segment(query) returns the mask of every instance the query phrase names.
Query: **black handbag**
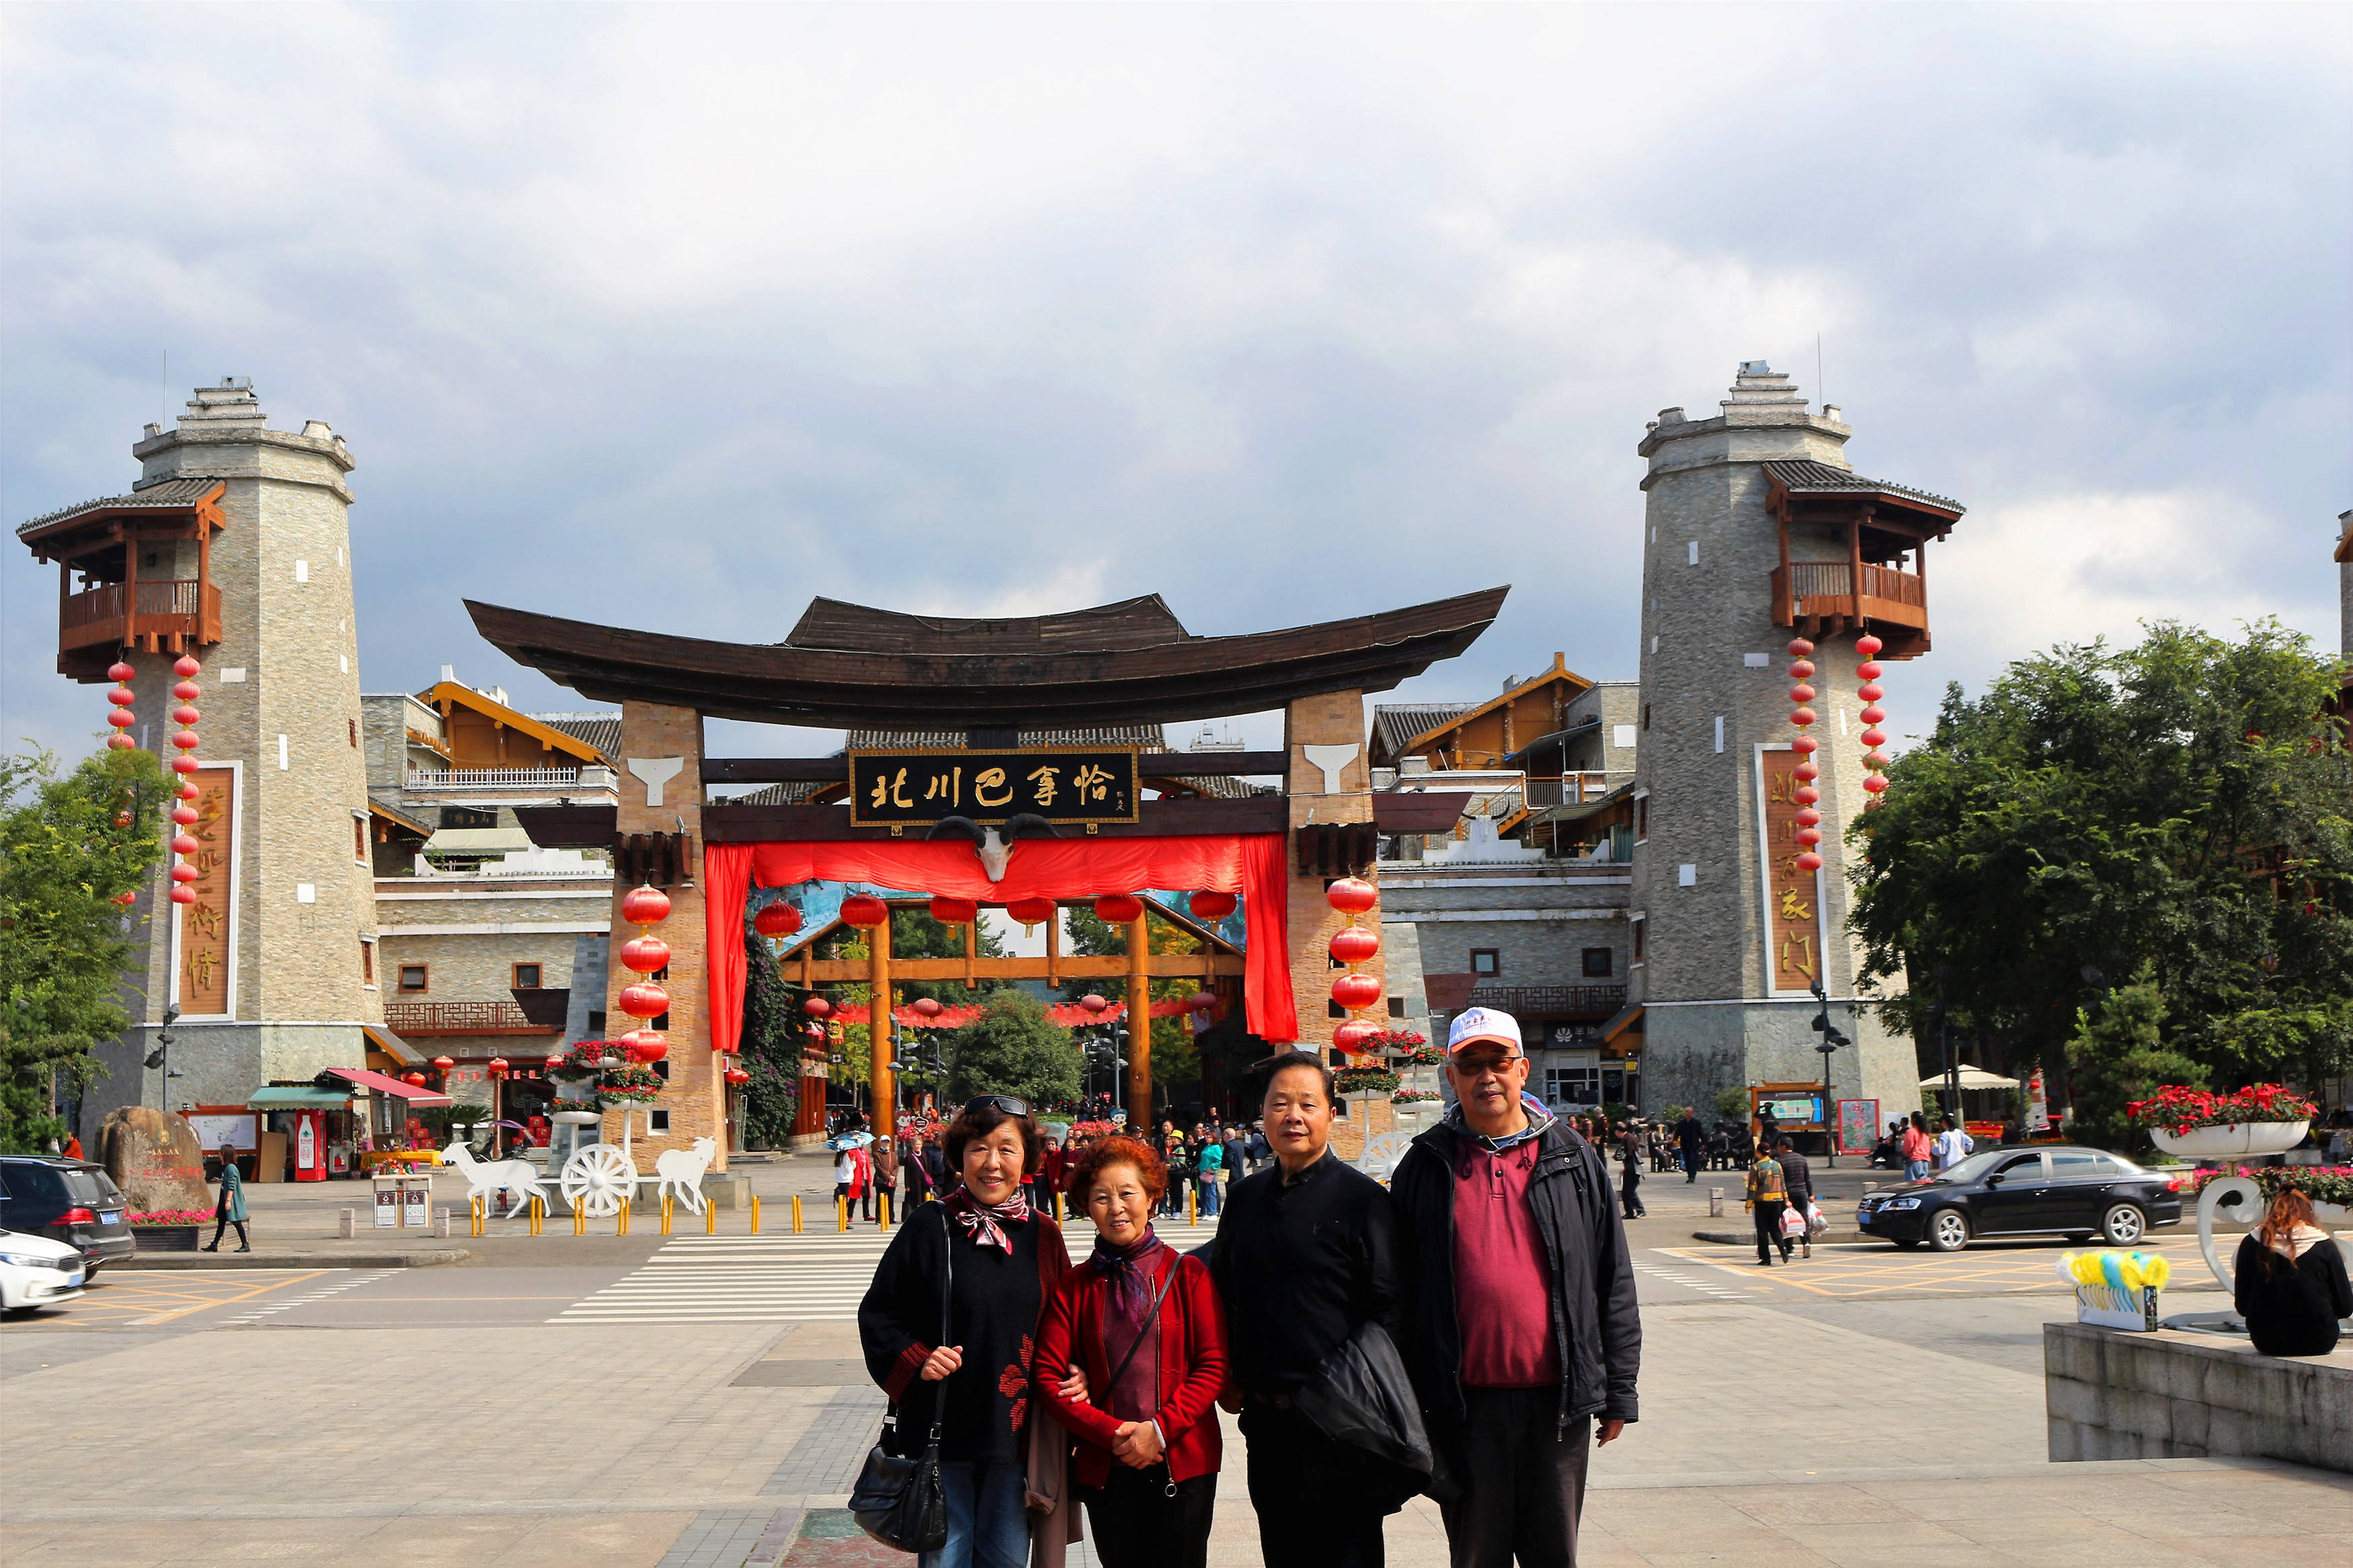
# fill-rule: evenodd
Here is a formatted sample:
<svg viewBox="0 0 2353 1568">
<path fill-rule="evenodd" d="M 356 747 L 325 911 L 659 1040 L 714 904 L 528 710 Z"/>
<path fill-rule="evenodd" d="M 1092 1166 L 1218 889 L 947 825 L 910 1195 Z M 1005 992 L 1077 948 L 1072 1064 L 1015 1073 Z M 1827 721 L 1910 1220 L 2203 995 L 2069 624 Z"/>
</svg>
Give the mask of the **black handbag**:
<svg viewBox="0 0 2353 1568">
<path fill-rule="evenodd" d="M 944 1405 L 944 1379 L 934 1384 L 934 1413 L 922 1453 L 910 1457 L 892 1452 L 901 1415 L 895 1405 L 884 1418 L 883 1431 L 871 1450 L 849 1497 L 849 1508 L 860 1527 L 879 1542 L 903 1552 L 919 1553 L 942 1550 L 947 1540 L 947 1520 L 940 1465 L 941 1422 Z M 942 1295 L 940 1343 L 946 1343 L 952 1332 L 953 1228 L 949 1227 Z"/>
</svg>

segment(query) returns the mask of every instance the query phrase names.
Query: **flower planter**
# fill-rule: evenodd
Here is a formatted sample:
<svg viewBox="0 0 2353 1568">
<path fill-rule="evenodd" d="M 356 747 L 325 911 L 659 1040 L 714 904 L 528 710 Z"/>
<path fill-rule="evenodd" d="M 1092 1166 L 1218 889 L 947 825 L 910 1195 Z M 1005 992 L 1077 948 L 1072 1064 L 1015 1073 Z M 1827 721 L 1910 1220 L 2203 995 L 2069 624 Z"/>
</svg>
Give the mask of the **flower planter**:
<svg viewBox="0 0 2353 1568">
<path fill-rule="evenodd" d="M 2284 1152 L 2302 1141 L 2309 1127 L 2308 1120 L 2291 1122 L 2240 1122 L 2200 1127 L 2179 1132 L 2152 1128 L 2149 1134 L 2159 1149 L 2186 1158 L 2207 1159 L 2260 1156 Z"/>
<path fill-rule="evenodd" d="M 201 1226 L 194 1224 L 136 1225 L 131 1227 L 137 1251 L 174 1252 L 193 1252 L 198 1249 Z"/>
<path fill-rule="evenodd" d="M 571 1109 L 555 1110 L 550 1113 L 550 1120 L 554 1124 L 570 1126 L 590 1126 L 598 1124 L 602 1119 L 601 1112 L 586 1110 Z"/>
</svg>

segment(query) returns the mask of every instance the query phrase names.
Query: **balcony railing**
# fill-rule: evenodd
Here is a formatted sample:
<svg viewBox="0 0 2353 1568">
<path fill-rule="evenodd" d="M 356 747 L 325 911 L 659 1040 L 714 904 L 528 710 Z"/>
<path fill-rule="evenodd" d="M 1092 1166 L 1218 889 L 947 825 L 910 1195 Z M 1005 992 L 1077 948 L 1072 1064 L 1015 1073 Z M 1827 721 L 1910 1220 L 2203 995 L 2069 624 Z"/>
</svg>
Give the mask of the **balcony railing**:
<svg viewBox="0 0 2353 1568">
<path fill-rule="evenodd" d="M 561 1033 L 560 1028 L 533 1023 L 521 1006 L 511 1001 L 481 1001 L 474 1002 L 387 1002 L 385 1006 L 386 1027 L 404 1037 L 453 1036 L 550 1036 Z"/>
<path fill-rule="evenodd" d="M 1772 591 L 1778 624 L 1791 625 L 1803 618 L 1843 616 L 1919 629 L 1927 627 L 1924 578 L 1897 569 L 1865 563 L 1862 568 L 1862 598 L 1856 603 L 1852 567 L 1846 562 L 1792 562 L 1785 574 L 1778 567 L 1772 573 Z"/>
<path fill-rule="evenodd" d="M 221 598 L 217 585 L 195 580 L 159 579 L 138 582 L 134 611 L 126 635 L 132 637 L 176 637 L 203 645 L 221 640 Z M 129 584 L 119 583 L 101 585 L 65 598 L 59 609 L 59 651 L 119 641 L 125 637 L 125 596 Z"/>
<path fill-rule="evenodd" d="M 1582 803 L 1601 798 L 1618 783 L 1621 783 L 1632 774 L 1624 773 L 1614 774 L 1599 772 L 1586 772 L 1565 775 L 1559 779 L 1530 778 L 1525 784 L 1525 802 L 1530 809 Z"/>
<path fill-rule="evenodd" d="M 1495 1008 L 1511 1014 L 1524 1023 L 1535 1018 L 1570 1020 L 1608 1018 L 1626 1004 L 1627 989 L 1624 985 L 1559 985 L 1514 986 L 1481 984 L 1473 986 L 1469 1005 Z"/>
<path fill-rule="evenodd" d="M 471 768 L 439 770 L 407 770 L 405 787 L 413 791 L 493 787 L 536 787 L 578 784 L 584 770 L 577 767 L 543 767 Z M 609 777 L 609 770 L 589 770 Z"/>
</svg>

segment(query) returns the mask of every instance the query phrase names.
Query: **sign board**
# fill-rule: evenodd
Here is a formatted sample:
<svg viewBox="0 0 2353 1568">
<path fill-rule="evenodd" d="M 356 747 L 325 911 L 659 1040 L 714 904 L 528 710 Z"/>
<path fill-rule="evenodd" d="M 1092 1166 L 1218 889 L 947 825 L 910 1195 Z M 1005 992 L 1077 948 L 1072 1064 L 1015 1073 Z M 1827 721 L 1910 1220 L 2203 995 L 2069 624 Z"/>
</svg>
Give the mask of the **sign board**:
<svg viewBox="0 0 2353 1568">
<path fill-rule="evenodd" d="M 378 1228 L 396 1228 L 398 1224 L 398 1205 L 400 1195 L 396 1184 L 380 1183 L 375 1190 L 375 1226 Z"/>
<path fill-rule="evenodd" d="M 898 749 L 849 752 L 850 820 L 860 826 L 930 826 L 947 817 L 963 817 L 978 824 L 1001 824 L 1016 815 L 1035 815 L 1059 825 L 1134 823 L 1139 817 L 1138 755 L 1134 748 L 1050 747 L 981 751 Z"/>
<path fill-rule="evenodd" d="M 257 1149 L 257 1115 L 248 1111 L 227 1113 L 190 1113 L 183 1117 L 195 1135 L 199 1149 L 215 1152 L 226 1143 L 241 1151 Z"/>
<path fill-rule="evenodd" d="M 1876 1143 L 1879 1123 L 1879 1102 L 1875 1100 L 1841 1100 L 1837 1102 L 1839 1113 L 1837 1126 L 1839 1153 L 1868 1154 Z"/>
<path fill-rule="evenodd" d="M 429 1182 L 403 1183 L 402 1202 L 405 1212 L 402 1217 L 403 1227 L 429 1228 L 429 1214 L 431 1192 Z"/>
<path fill-rule="evenodd" d="M 1754 1115 L 1761 1119 L 1769 1111 L 1783 1128 L 1815 1125 L 1820 1121 L 1820 1100 L 1817 1097 L 1784 1096 L 1757 1100 Z"/>
<path fill-rule="evenodd" d="M 173 996 L 185 1019 L 222 1019 L 233 1016 L 233 964 L 237 769 L 236 764 L 207 764 L 186 776 L 198 793 L 189 803 L 198 819 L 185 829 L 200 846 L 186 860 L 197 875 L 188 885 L 195 896 L 195 902 L 174 906 Z"/>
<path fill-rule="evenodd" d="M 1807 994 L 1822 973 L 1822 955 L 1829 939 L 1821 891 L 1822 871 L 1806 872 L 1796 862 L 1807 847 L 1797 841 L 1799 804 L 1794 795 L 1802 784 L 1794 773 L 1805 758 L 1786 747 L 1760 746 L 1757 750 L 1759 855 L 1763 873 L 1765 967 L 1768 994 L 1778 995 Z"/>
</svg>

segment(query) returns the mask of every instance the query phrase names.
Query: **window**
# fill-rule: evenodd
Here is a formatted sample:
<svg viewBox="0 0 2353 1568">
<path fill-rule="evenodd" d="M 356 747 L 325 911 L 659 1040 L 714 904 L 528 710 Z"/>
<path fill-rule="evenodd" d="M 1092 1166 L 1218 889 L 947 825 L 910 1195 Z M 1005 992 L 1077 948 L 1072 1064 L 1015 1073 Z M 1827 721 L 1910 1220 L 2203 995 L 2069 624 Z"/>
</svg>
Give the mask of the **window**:
<svg viewBox="0 0 2353 1568">
<path fill-rule="evenodd" d="M 2042 1180 L 2043 1169 L 2042 1156 L 2039 1153 L 2022 1156 L 2003 1166 L 2000 1173 L 2009 1182 Z M 2077 1173 L 2063 1173 L 2072 1175 Z"/>
<path fill-rule="evenodd" d="M 350 746 L 353 749 L 357 749 L 359 744 L 356 719 L 348 720 Z"/>
<path fill-rule="evenodd" d="M 1642 708 L 1641 729 L 1646 731 L 1651 727 L 1651 703 L 1645 702 Z"/>
<path fill-rule="evenodd" d="M 1327 1016 L 1334 1019 L 1344 1018 L 1348 1016 L 1345 1010 L 1335 1001 L 1327 1002 Z"/>
<path fill-rule="evenodd" d="M 1634 797 L 1634 838 L 1637 843 L 1646 841 L 1648 837 L 1650 795 L 1646 793 Z"/>
<path fill-rule="evenodd" d="M 428 966 L 421 964 L 403 964 L 398 969 L 397 990 L 403 994 L 423 994 L 428 990 Z"/>
<path fill-rule="evenodd" d="M 1401 996 L 1392 995 L 1387 999 L 1388 1016 L 1393 1018 L 1402 1018 L 1406 1016 L 1405 1006 L 1405 999 Z"/>
<path fill-rule="evenodd" d="M 359 943 L 363 985 L 369 988 L 375 987 L 375 943 L 364 938 Z"/>
<path fill-rule="evenodd" d="M 516 963 L 512 965 L 512 986 L 517 989 L 542 989 L 543 965 L 537 963 Z"/>
<path fill-rule="evenodd" d="M 605 1010 L 591 1010 L 586 1015 L 586 1026 L 588 1038 L 602 1038 L 606 1033 L 607 1014 Z"/>
<path fill-rule="evenodd" d="M 1644 963 L 1646 960 L 1646 917 L 1635 917 L 1630 923 L 1631 937 L 1631 952 L 1630 967 Z"/>
<path fill-rule="evenodd" d="M 365 819 L 354 816 L 353 820 L 354 838 L 353 853 L 355 861 L 365 863 L 368 859 Z"/>
<path fill-rule="evenodd" d="M 670 1111 L 666 1109 L 653 1109 L 649 1112 L 649 1131 L 652 1134 L 667 1134 L 670 1130 Z"/>
<path fill-rule="evenodd" d="M 1582 973 L 1587 977 L 1609 977 L 1613 972 L 1613 950 L 1606 947 L 1582 949 Z"/>
<path fill-rule="evenodd" d="M 1479 976 L 1492 977 L 1500 975 L 1500 952 L 1495 949 L 1472 949 L 1471 953 L 1471 965 L 1472 973 Z"/>
</svg>

